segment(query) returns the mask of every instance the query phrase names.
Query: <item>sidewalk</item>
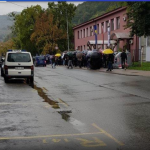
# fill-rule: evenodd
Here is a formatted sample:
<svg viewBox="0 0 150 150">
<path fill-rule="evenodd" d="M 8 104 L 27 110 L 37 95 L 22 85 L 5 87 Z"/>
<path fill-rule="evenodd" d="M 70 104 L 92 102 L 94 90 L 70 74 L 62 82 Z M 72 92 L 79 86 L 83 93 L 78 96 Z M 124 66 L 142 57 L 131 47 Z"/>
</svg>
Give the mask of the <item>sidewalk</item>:
<svg viewBox="0 0 150 150">
<path fill-rule="evenodd" d="M 121 69 L 114 69 L 110 72 L 111 71 L 107 71 L 106 72 L 107 68 L 100 68 L 99 70 L 95 70 L 97 71 L 106 73 L 117 74 L 131 76 L 141 76 L 150 77 L 150 71 L 145 71 L 137 70 L 133 70 L 125 69 L 127 70 Z M 82 69 L 87 70 L 87 68 L 82 67 Z M 75 67 L 73 68 L 80 69 L 79 67 Z"/>
<path fill-rule="evenodd" d="M 121 69 L 114 69 L 110 72 L 111 71 L 107 71 L 106 72 L 107 68 L 100 68 L 100 70 L 98 71 L 108 73 L 119 74 L 123 75 L 136 76 L 141 76 L 150 77 L 150 71 L 146 71 L 136 70 L 131 70 L 125 69 L 127 70 Z"/>
</svg>

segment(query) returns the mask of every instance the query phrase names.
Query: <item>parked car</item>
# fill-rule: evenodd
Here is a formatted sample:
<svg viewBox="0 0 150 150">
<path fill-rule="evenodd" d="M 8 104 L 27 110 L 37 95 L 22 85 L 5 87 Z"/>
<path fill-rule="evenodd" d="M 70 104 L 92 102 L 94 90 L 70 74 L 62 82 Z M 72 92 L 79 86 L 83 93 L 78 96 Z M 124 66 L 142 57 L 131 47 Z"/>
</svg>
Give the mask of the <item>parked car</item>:
<svg viewBox="0 0 150 150">
<path fill-rule="evenodd" d="M 9 79 L 14 78 L 27 78 L 27 81 L 31 80 L 30 81 L 30 83 L 33 83 L 34 79 L 34 69 L 32 57 L 30 52 L 27 52 L 19 50 L 9 50 L 6 54 L 5 58 L 4 65 L 2 72 L 2 75 L 3 73 L 5 83 L 7 83 Z"/>
<path fill-rule="evenodd" d="M 0 56 L 0 68 L 2 64 L 2 58 L 4 57 Z"/>
<path fill-rule="evenodd" d="M 5 58 L 2 58 L 1 61 L 2 62 L 1 67 L 1 76 L 4 77 L 4 64 Z"/>
<path fill-rule="evenodd" d="M 34 59 L 34 64 L 36 67 L 39 66 L 45 66 L 46 68 L 46 60 L 44 56 L 35 56 Z"/>
</svg>

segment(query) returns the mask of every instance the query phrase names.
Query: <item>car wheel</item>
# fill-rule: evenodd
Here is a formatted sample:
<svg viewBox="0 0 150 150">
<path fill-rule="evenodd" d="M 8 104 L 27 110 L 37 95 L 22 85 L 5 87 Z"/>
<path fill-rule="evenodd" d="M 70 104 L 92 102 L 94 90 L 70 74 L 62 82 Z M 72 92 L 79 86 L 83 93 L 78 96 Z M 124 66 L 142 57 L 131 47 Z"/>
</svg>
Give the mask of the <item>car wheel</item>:
<svg viewBox="0 0 150 150">
<path fill-rule="evenodd" d="M 27 85 L 29 82 L 29 78 L 27 78 L 26 81 Z"/>
<path fill-rule="evenodd" d="M 1 68 L 1 76 L 4 77 L 4 74 Z"/>
<path fill-rule="evenodd" d="M 30 79 L 30 83 L 33 83 L 34 81 L 34 77 L 31 77 Z"/>
<path fill-rule="evenodd" d="M 8 79 L 9 78 L 5 77 L 4 78 L 5 83 L 8 83 Z"/>
</svg>

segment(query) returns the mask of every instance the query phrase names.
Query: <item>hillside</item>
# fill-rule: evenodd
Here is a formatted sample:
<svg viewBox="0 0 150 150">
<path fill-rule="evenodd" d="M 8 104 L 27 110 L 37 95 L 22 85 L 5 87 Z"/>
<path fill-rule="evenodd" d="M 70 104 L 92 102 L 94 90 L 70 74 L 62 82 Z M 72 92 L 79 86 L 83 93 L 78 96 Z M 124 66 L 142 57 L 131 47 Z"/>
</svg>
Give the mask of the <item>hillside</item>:
<svg viewBox="0 0 150 150">
<path fill-rule="evenodd" d="M 119 7 L 122 6 L 126 5 L 126 3 L 124 2 L 113 2 L 109 1 L 111 2 L 83 2 L 83 3 L 78 5 L 75 14 L 76 12 L 74 19 L 73 17 L 73 21 L 72 21 L 74 25 L 77 25 L 87 21 L 91 19 L 101 15 L 109 11 Z"/>
<path fill-rule="evenodd" d="M 87 21 L 91 19 L 101 15 L 107 12 L 108 11 L 118 7 L 122 5 L 123 5 L 124 2 L 94 2 L 90 1 L 92 2 L 83 2 L 83 3 L 78 5 L 75 13 L 76 13 L 72 21 L 73 25 L 77 25 Z M 9 15 L 0 15 L 0 41 L 3 41 L 11 32 L 11 31 L 9 27 L 13 25 L 13 21 L 7 16 Z M 16 13 L 18 13 L 17 11 Z"/>
<path fill-rule="evenodd" d="M 9 19 L 11 18 L 8 17 L 8 15 L 0 15 L 0 41 L 3 41 L 6 36 L 11 33 L 11 31 L 9 27 L 13 25 L 13 21 Z"/>
</svg>

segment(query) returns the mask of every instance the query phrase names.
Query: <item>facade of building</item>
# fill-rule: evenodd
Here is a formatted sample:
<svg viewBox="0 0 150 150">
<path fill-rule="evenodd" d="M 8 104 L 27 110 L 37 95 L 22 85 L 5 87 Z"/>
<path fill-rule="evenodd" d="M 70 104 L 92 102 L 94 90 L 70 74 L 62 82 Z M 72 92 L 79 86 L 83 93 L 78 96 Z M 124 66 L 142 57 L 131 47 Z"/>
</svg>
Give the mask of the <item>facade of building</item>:
<svg viewBox="0 0 150 150">
<path fill-rule="evenodd" d="M 146 38 L 143 36 L 139 38 L 139 46 L 140 48 L 143 47 L 142 51 L 139 51 L 139 60 L 143 59 L 141 60 L 143 61 L 149 61 L 150 63 L 150 37 L 146 37 Z"/>
<path fill-rule="evenodd" d="M 130 36 L 130 29 L 125 29 L 126 22 L 127 18 L 126 13 L 126 7 L 122 7 L 109 12 L 104 14 L 100 16 L 90 20 L 84 23 L 78 25 L 73 28 L 74 32 L 74 43 L 75 49 L 82 50 L 93 49 L 97 48 L 98 49 L 106 49 L 108 45 L 108 26 L 110 29 L 110 45 L 114 50 L 115 51 L 121 51 L 124 49 L 130 51 L 134 61 L 138 61 L 139 59 L 139 39 L 137 36 L 131 37 Z M 97 29 L 97 46 L 95 43 L 95 36 L 93 26 L 96 25 Z"/>
</svg>

